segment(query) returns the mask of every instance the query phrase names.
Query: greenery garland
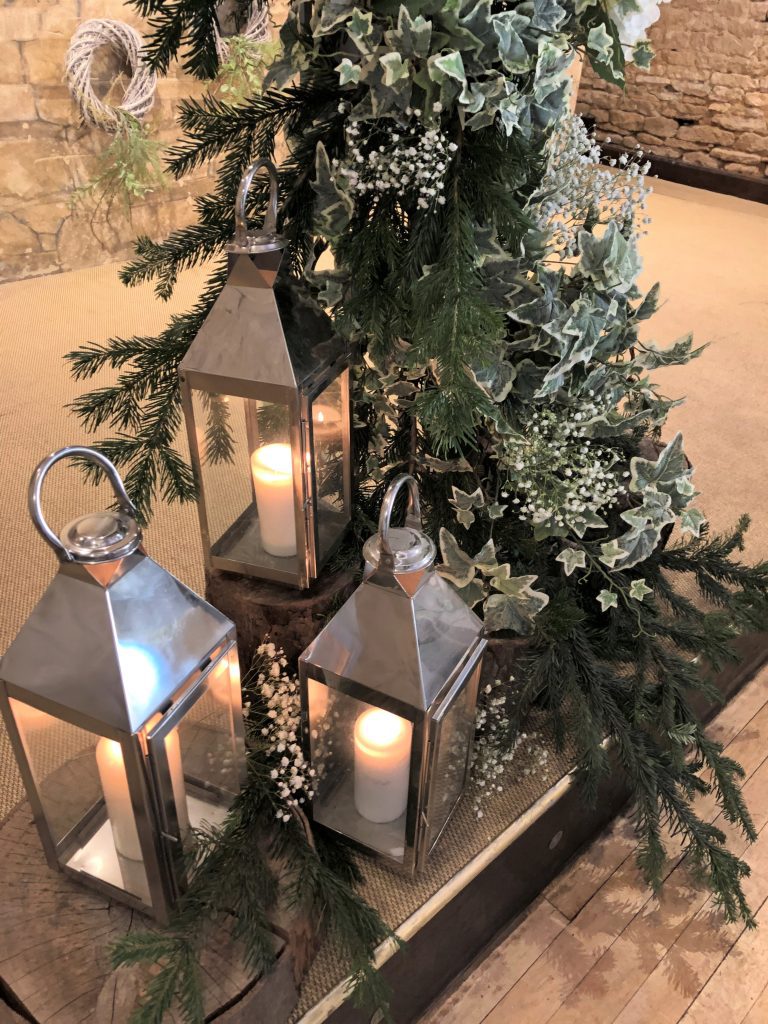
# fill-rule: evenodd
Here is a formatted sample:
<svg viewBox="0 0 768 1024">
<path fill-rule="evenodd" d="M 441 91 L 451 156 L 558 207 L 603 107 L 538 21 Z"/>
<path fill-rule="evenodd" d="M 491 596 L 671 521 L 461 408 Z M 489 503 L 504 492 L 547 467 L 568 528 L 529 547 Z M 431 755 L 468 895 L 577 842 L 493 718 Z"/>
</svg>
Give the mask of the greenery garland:
<svg viewBox="0 0 768 1024">
<path fill-rule="evenodd" d="M 122 271 L 126 284 L 154 279 L 158 296 L 168 297 L 182 268 L 217 259 L 199 303 L 155 338 L 113 339 L 69 354 L 75 376 L 88 378 L 106 364 L 121 370 L 117 384 L 82 396 L 74 405 L 87 427 L 110 423 L 119 433 L 99 447 L 122 468 L 133 499 L 148 516 L 154 498 L 193 500 L 194 480 L 174 446 L 180 423 L 176 367 L 223 285 L 222 247 L 231 234 L 234 197 L 242 172 L 255 157 L 273 156 L 276 137 L 285 136 L 289 156 L 281 163 L 282 231 L 288 238 L 291 272 L 303 275 L 365 354 L 356 370 L 357 534 L 340 558 L 358 562 L 360 537 L 371 529 L 388 478 L 406 466 L 419 476 L 429 530 L 440 537 L 444 573 L 499 635 L 527 634 L 531 646 L 518 671 L 519 694 L 505 728 L 497 729 L 494 743 L 512 745 L 532 704 L 547 708 L 559 737 L 575 739 L 587 798 L 612 766 L 603 741 L 607 736 L 632 787 L 641 866 L 654 886 L 664 877 L 665 834 L 676 835 L 728 916 L 754 923 L 741 886 L 748 865 L 729 851 L 723 831 L 697 816 L 694 799 L 711 791 L 725 817 L 753 840 L 755 831 L 739 792 L 740 768 L 706 735 L 691 705 L 695 694 L 715 695 L 697 665 L 701 657 L 716 666 L 733 657 L 733 638 L 766 622 L 768 565 L 748 566 L 736 560 L 748 521 L 725 537 L 709 537 L 680 437 L 659 442 L 668 411 L 677 402 L 660 395 L 649 375 L 659 366 L 684 363 L 699 354 L 688 337 L 663 350 L 639 342 L 639 327 L 656 309 L 659 288 L 639 293 L 637 239 L 644 220 L 641 160 L 623 159 L 616 179 L 599 167 L 600 151 L 567 112 L 566 66 L 579 49 L 606 78 L 620 83 L 626 57 L 648 58 L 646 41 L 626 43 L 622 27 L 639 7 L 632 0 L 382 1 L 322 0 L 295 5 L 282 32 L 283 49 L 262 94 L 234 107 L 210 98 L 180 104 L 181 141 L 170 154 L 169 168 L 178 178 L 208 159 L 220 158 L 216 188 L 197 202 L 198 222 L 158 244 L 139 238 L 136 259 Z M 200 75 L 210 69 L 215 4 L 202 1 L 193 5 L 153 5 L 156 33 L 150 51 L 159 69 L 188 41 L 187 67 Z M 696 582 L 705 608 L 674 584 L 684 575 Z M 331 246 L 334 270 L 316 270 L 317 252 Z M 252 189 L 252 217 L 264 210 L 265 186 Z M 667 543 L 675 526 L 684 539 Z"/>
</svg>

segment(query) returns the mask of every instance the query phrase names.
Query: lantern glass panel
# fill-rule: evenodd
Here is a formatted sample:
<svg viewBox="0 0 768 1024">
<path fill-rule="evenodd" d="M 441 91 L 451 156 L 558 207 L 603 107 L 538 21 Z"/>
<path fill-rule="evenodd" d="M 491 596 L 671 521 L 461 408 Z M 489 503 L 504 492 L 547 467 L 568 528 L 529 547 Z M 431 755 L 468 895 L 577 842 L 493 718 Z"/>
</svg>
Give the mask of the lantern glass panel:
<svg viewBox="0 0 768 1024">
<path fill-rule="evenodd" d="M 122 747 L 117 741 L 96 734 L 49 715 L 12 698 L 10 705 L 19 730 L 44 814 L 61 862 L 72 870 L 86 874 L 132 894 L 149 905 L 150 901 L 147 877 L 140 847 L 138 827 L 129 792 Z"/>
<path fill-rule="evenodd" d="M 318 560 L 322 562 L 337 544 L 349 522 L 347 466 L 348 462 L 345 441 L 346 434 L 348 370 L 335 378 L 316 399 L 312 406 L 312 428 L 316 498 L 316 516 L 318 543 Z"/>
<path fill-rule="evenodd" d="M 242 745 L 235 723 L 235 714 L 240 714 L 239 668 L 236 651 L 232 649 L 220 658 L 196 687 L 197 698 L 171 730 L 162 718 L 150 723 L 149 746 L 155 758 L 162 805 L 173 804 L 175 823 L 169 814 L 168 824 L 172 834 L 178 833 L 184 843 L 191 837 L 190 829 L 208 825 L 216 826 L 222 823 L 239 789 L 241 781 Z M 164 747 L 165 765 L 161 768 L 157 751 L 160 744 Z"/>
<path fill-rule="evenodd" d="M 402 863 L 405 857 L 407 816 L 409 797 L 413 740 L 413 722 L 329 687 L 310 676 L 308 680 L 308 698 L 311 760 L 316 773 L 313 806 L 313 820 Z"/>
<path fill-rule="evenodd" d="M 463 791 L 475 730 L 475 709 L 481 664 L 479 660 L 471 672 L 471 677 L 462 687 L 445 709 L 441 710 L 435 717 L 436 739 L 431 769 L 430 792 L 427 813 L 427 848 L 431 852 Z"/>
<path fill-rule="evenodd" d="M 213 556 L 241 564 L 293 572 L 298 572 L 295 487 L 290 417 L 288 405 L 192 389 L 192 399 L 211 552 Z"/>
</svg>

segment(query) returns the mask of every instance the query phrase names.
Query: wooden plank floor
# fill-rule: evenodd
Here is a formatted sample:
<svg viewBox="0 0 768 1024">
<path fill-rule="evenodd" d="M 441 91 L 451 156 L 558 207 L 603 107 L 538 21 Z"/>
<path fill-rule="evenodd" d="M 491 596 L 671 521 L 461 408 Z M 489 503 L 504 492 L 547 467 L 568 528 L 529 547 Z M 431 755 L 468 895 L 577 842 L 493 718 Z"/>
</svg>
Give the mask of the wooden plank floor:
<svg viewBox="0 0 768 1024">
<path fill-rule="evenodd" d="M 707 893 L 694 883 L 673 839 L 665 886 L 657 897 L 647 889 L 634 862 L 635 842 L 629 820 L 618 819 L 560 874 L 492 950 L 488 951 L 422 1019 L 421 1024 L 698 1024 L 768 1024 L 768 671 L 766 667 L 718 716 L 709 728 L 747 772 L 744 790 L 760 839 L 751 847 L 719 814 L 711 797 L 699 801 L 699 812 L 717 823 L 728 834 L 731 845 L 752 867 L 744 887 L 759 925 L 757 931 L 726 923 Z"/>
</svg>

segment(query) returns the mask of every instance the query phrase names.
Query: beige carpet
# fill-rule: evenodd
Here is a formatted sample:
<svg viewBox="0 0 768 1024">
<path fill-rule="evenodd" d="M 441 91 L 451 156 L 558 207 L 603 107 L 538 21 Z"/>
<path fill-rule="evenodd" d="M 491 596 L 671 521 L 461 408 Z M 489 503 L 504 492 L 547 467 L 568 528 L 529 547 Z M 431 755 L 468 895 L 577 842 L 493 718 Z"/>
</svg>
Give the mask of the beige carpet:
<svg viewBox="0 0 768 1024">
<path fill-rule="evenodd" d="M 764 396 L 768 382 L 768 309 L 762 256 L 768 241 L 768 208 L 660 182 L 650 207 L 656 221 L 644 245 L 646 284 L 662 279 L 666 303 L 651 325 L 654 339 L 664 344 L 693 327 L 699 340 L 714 342 L 702 359 L 687 368 L 664 371 L 657 376 L 666 394 L 689 394 L 689 404 L 674 413 L 670 429 L 683 429 L 688 437 L 687 448 L 697 468 L 695 483 L 704 493 L 700 501 L 716 527 L 726 527 L 743 510 L 752 510 L 756 520 L 748 551 L 752 557 L 768 556 L 768 529 L 764 518 L 768 407 Z M 104 339 L 111 334 L 156 333 L 171 311 L 184 309 L 193 301 L 204 275 L 197 270 L 184 275 L 172 304 L 157 303 L 149 287 L 127 290 L 118 283 L 116 266 L 104 267 L 0 287 L 0 380 L 4 398 L 0 420 L 0 522 L 4 547 L 0 576 L 0 651 L 6 647 L 38 599 L 55 570 L 55 558 L 35 532 L 26 514 L 26 486 L 34 465 L 46 453 L 67 443 L 88 443 L 76 418 L 63 408 L 84 388 L 70 380 L 61 355 L 83 341 Z M 390 874 L 369 869 L 367 895 L 393 927 L 450 877 L 470 854 L 481 848 L 563 772 L 568 763 L 558 759 L 522 778 L 502 796 L 478 827 L 467 804 L 424 879 L 392 887 Z M 202 587 L 202 569 L 196 516 L 193 507 L 160 507 L 146 538 L 150 554 L 189 585 Z M 51 474 L 43 505 L 50 523 L 57 528 L 82 511 L 99 508 L 107 499 L 107 492 L 93 493 L 74 468 L 57 467 Z M 5 736 L 0 731 L 0 820 L 22 795 Z M 339 977 L 338 961 L 328 950 L 316 964 L 304 993 L 303 1006 L 308 1006 Z M 465 835 L 473 835 L 473 850 L 466 851 Z M 96 383 L 103 384 L 112 376 L 106 372 Z"/>
</svg>

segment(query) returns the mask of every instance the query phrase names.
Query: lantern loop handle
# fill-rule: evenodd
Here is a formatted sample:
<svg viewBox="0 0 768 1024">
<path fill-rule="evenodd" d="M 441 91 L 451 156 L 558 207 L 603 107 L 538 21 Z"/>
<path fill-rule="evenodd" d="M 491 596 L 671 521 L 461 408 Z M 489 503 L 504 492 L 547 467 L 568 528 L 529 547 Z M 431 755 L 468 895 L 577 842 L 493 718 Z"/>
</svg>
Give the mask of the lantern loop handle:
<svg viewBox="0 0 768 1024">
<path fill-rule="evenodd" d="M 379 567 L 394 572 L 394 555 L 389 540 L 389 531 L 395 503 L 398 493 L 404 486 L 408 486 L 408 504 L 406 509 L 405 526 L 421 532 L 422 528 L 420 501 L 417 482 L 414 477 L 406 473 L 402 473 L 393 479 L 386 491 L 382 504 L 379 518 L 380 552 Z"/>
<path fill-rule="evenodd" d="M 45 521 L 41 509 L 41 493 L 44 480 L 50 469 L 58 462 L 66 458 L 77 458 L 91 462 L 99 466 L 105 473 L 118 500 L 119 509 L 134 519 L 138 518 L 137 510 L 127 494 L 122 480 L 114 464 L 105 456 L 96 450 L 85 446 L 67 446 L 50 454 L 39 463 L 32 475 L 28 490 L 28 507 L 33 524 L 42 537 L 54 550 L 59 558 L 64 561 L 74 561 L 73 556 Z"/>
<path fill-rule="evenodd" d="M 269 199 L 261 232 L 258 237 L 264 236 L 269 239 L 275 238 L 277 231 L 277 223 L 279 188 L 279 182 L 277 170 L 273 162 L 267 159 L 262 159 L 252 163 L 245 172 L 239 187 L 235 210 L 235 232 L 234 243 L 237 248 L 247 250 L 254 240 L 254 236 L 249 236 L 248 224 L 246 213 L 246 202 L 248 193 L 253 180 L 259 170 L 266 169 L 270 180 L 270 188 Z"/>
</svg>

